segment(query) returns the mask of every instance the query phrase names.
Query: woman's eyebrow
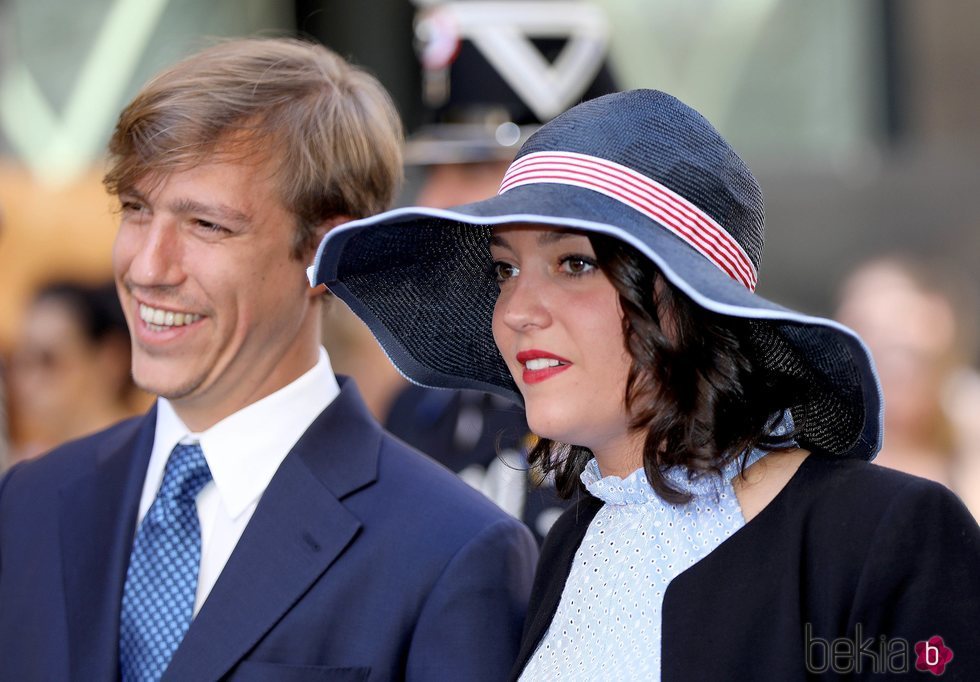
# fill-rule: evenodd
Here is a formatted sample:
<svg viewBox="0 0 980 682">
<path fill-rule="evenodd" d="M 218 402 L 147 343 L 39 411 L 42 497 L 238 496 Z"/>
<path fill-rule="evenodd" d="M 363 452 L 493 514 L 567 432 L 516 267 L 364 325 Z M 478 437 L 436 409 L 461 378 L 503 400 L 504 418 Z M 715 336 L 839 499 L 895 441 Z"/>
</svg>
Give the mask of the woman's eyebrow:
<svg viewBox="0 0 980 682">
<path fill-rule="evenodd" d="M 567 238 L 582 236 L 584 236 L 576 232 L 553 230 L 549 230 L 541 233 L 538 238 L 538 242 L 543 245 L 555 243 Z"/>
<path fill-rule="evenodd" d="M 567 238 L 571 238 L 581 236 L 585 236 L 577 232 L 558 230 L 548 230 L 542 232 L 537 239 L 539 245 L 546 245 L 555 243 Z M 512 248 L 504 237 L 497 234 L 490 235 L 489 245 L 512 250 Z"/>
<path fill-rule="evenodd" d="M 577 232 L 571 232 L 555 230 L 547 230 L 538 235 L 538 246 L 547 246 L 550 244 L 555 244 L 565 239 L 570 239 L 573 237 L 582 237 L 583 235 Z M 514 249 L 507 241 L 506 239 L 498 234 L 490 234 L 490 246 L 513 251 Z"/>
</svg>

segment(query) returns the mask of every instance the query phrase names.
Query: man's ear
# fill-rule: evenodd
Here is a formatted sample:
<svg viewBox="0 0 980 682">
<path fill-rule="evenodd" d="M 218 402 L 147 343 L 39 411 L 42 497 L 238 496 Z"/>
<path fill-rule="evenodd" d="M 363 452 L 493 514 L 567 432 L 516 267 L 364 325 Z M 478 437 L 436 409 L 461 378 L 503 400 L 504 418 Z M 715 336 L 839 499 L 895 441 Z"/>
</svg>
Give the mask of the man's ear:
<svg viewBox="0 0 980 682">
<path fill-rule="evenodd" d="M 347 215 L 340 215 L 338 216 L 334 216 L 324 220 L 316 227 L 318 238 L 319 240 L 332 228 L 355 219 L 351 216 Z"/>
<path fill-rule="evenodd" d="M 316 226 L 315 231 L 315 237 L 310 251 L 306 256 L 306 263 L 312 263 L 315 257 L 319 245 L 323 238 L 329 230 L 339 225 L 349 222 L 355 218 L 345 215 L 329 217 Z M 319 285 L 310 289 L 308 294 L 312 297 L 318 297 L 324 294 L 330 294 L 325 285 Z"/>
<path fill-rule="evenodd" d="M 321 284 L 314 287 L 309 288 L 308 292 L 308 296 L 312 298 L 318 298 L 325 295 L 332 296 L 331 292 L 327 288 L 325 284 Z"/>
</svg>

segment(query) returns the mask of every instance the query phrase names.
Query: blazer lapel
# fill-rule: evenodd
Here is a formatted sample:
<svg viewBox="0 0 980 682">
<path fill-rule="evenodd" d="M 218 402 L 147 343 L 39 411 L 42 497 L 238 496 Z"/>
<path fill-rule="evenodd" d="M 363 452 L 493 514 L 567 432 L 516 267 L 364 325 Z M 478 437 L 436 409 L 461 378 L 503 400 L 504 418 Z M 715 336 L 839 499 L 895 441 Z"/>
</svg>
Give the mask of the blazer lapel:
<svg viewBox="0 0 980 682">
<path fill-rule="evenodd" d="M 73 679 L 94 679 L 111 680 L 117 677 L 119 614 L 123 588 L 135 527 L 135 521 L 145 473 L 152 447 L 156 418 L 155 406 L 145 417 L 120 426 L 103 443 L 96 457 L 96 469 L 62 488 L 60 522 L 65 595 Z"/>
<path fill-rule="evenodd" d="M 340 502 L 345 496 L 375 481 L 381 432 L 367 412 L 351 381 L 343 382 L 340 396 L 318 417 L 289 454 L 269 484 L 231 557 L 171 661 L 164 680 L 217 679 L 226 674 L 310 587 L 346 549 L 356 536 L 362 524 Z"/>
<path fill-rule="evenodd" d="M 583 495 L 573 506 L 576 520 L 572 526 L 559 535 L 553 530 L 548 536 L 539 561 L 518 656 L 511 674 L 510 680 L 517 680 L 549 628 L 556 612 L 576 554 L 593 519 L 604 503 L 590 495 Z"/>
</svg>

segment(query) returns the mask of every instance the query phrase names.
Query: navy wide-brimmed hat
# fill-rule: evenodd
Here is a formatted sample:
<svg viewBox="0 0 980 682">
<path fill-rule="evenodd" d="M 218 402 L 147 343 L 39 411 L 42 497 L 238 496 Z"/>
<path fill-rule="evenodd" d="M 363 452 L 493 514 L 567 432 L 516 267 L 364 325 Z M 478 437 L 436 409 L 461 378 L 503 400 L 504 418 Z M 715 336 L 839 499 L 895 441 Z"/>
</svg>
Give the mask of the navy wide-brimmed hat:
<svg viewBox="0 0 980 682">
<path fill-rule="evenodd" d="M 335 228 L 323 239 L 310 272 L 311 284 L 325 284 L 369 326 L 396 367 L 409 379 L 424 386 L 485 390 L 521 402 L 521 396 L 492 338 L 491 320 L 498 289 L 489 254 L 489 239 L 495 225 L 527 223 L 566 227 L 589 234 L 604 234 L 630 244 L 651 260 L 669 281 L 700 306 L 718 314 L 753 320 L 754 343 L 769 370 L 803 379 L 809 388 L 805 403 L 791 409 L 801 444 L 843 456 L 871 459 L 880 448 L 882 432 L 882 394 L 869 352 L 855 333 L 836 322 L 792 311 L 754 294 L 764 241 L 763 197 L 758 184 L 742 160 L 704 117 L 669 94 L 651 90 L 635 90 L 601 97 L 578 105 L 544 125 L 521 148 L 494 198 L 448 210 L 405 207 Z"/>
</svg>

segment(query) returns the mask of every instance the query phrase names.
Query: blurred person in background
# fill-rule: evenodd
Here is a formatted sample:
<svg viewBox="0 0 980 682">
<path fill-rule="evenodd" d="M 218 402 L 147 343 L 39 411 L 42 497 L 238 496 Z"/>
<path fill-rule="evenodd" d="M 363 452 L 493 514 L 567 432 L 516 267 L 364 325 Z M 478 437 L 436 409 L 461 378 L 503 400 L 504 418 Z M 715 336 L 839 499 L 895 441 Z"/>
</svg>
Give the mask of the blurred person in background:
<svg viewBox="0 0 980 682">
<path fill-rule="evenodd" d="M 6 393 L 7 373 L 5 364 L 1 355 L 0 358 L 0 473 L 1 475 L 9 464 L 9 443 L 8 428 L 9 422 Z M 2 210 L 0 213 L 0 239 L 2 239 L 3 233 L 3 225 L 4 219 Z"/>
<path fill-rule="evenodd" d="M 0 357 L 0 474 L 3 473 L 9 464 L 10 458 L 10 446 L 8 432 L 8 425 L 9 421 L 5 385 L 7 379 L 5 365 Z"/>
<path fill-rule="evenodd" d="M 549 3 L 495 3 L 491 9 L 465 2 L 448 2 L 419 11 L 414 25 L 421 68 L 426 121 L 406 142 L 406 165 L 422 177 L 414 204 L 442 209 L 495 196 L 504 174 L 522 143 L 541 125 L 574 104 L 617 90 L 608 62 L 608 28 L 604 13 L 590 2 L 556 0 Z M 534 444 L 522 410 L 499 397 L 473 390 L 435 390 L 399 382 L 385 421 L 386 429 L 443 463 L 514 516 L 523 520 L 541 541 L 566 505 L 555 492 L 553 480 L 528 467 L 524 453 Z M 518 37 L 513 40 L 531 49 L 525 52 L 485 39 L 503 26 Z"/>
<path fill-rule="evenodd" d="M 871 259 L 858 266 L 845 281 L 841 289 L 837 318 L 863 336 L 878 366 L 885 402 L 884 447 L 874 462 L 939 482 L 961 495 L 976 516 L 980 517 L 980 491 L 973 491 L 980 452 L 980 383 L 974 366 L 977 348 L 978 300 L 970 279 L 956 270 L 953 264 L 905 255 L 892 255 Z"/>
<path fill-rule="evenodd" d="M 36 456 L 62 443 L 99 430 L 135 413 L 139 407 L 136 390 L 130 375 L 130 337 L 114 285 L 91 286 L 74 282 L 60 282 L 45 285 L 37 292 L 25 315 L 9 373 L 11 411 L 16 416 L 18 440 L 12 453 L 14 461 Z"/>
</svg>

